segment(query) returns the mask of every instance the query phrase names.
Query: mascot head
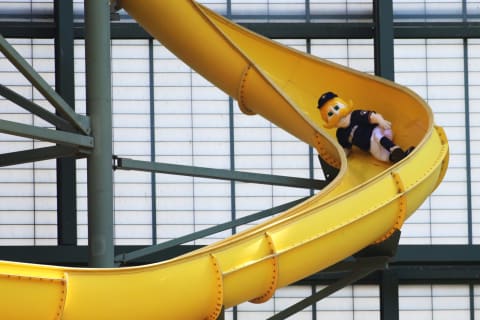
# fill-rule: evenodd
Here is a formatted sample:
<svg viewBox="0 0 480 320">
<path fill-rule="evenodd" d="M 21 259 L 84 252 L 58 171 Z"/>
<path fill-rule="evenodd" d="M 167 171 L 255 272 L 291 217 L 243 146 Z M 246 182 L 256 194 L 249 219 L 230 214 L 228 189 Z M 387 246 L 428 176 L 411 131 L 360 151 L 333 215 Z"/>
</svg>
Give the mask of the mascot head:
<svg viewBox="0 0 480 320">
<path fill-rule="evenodd" d="M 340 120 L 347 115 L 352 111 L 352 104 L 347 102 L 340 98 L 333 92 L 326 92 L 319 98 L 317 106 L 321 113 L 322 119 L 324 120 L 326 128 L 332 128 L 337 127 Z"/>
</svg>

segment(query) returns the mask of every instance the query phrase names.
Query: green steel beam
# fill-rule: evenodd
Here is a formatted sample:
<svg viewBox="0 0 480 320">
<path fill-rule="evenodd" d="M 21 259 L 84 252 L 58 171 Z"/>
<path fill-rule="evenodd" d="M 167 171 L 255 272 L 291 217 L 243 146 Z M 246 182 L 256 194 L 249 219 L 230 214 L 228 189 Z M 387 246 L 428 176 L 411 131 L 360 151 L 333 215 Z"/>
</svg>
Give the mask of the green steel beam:
<svg viewBox="0 0 480 320">
<path fill-rule="evenodd" d="M 0 33 L 6 38 L 40 38 L 44 39 L 53 38 L 55 34 L 55 24 L 51 22 L 45 21 L 20 21 L 2 20 L 0 17 Z"/>
<path fill-rule="evenodd" d="M 371 257 L 369 258 L 363 258 L 358 260 L 358 266 L 355 266 L 350 273 L 329 285 L 325 288 L 302 300 L 289 307 L 286 308 L 271 317 L 267 318 L 269 320 L 278 320 L 285 319 L 296 313 L 329 296 L 335 292 L 363 278 L 369 274 L 380 269 L 384 269 L 387 264 L 389 257 Z"/>
<path fill-rule="evenodd" d="M 284 211 L 306 200 L 309 197 L 307 197 L 293 201 L 250 215 L 205 229 L 159 244 L 158 244 L 135 251 L 118 255 L 115 260 L 120 263 L 124 264 L 133 260 L 150 255 L 154 253 L 206 237 L 207 236 L 221 232 L 242 225 L 255 221 L 269 217 L 273 215 Z"/>
<path fill-rule="evenodd" d="M 60 245 L 58 246 L 0 246 L 0 259 L 4 260 L 52 265 L 73 266 L 88 266 L 88 262 L 89 250 L 87 246 L 67 245 Z M 129 265 L 137 265 L 167 260 L 192 251 L 201 248 L 201 246 L 183 245 L 161 251 L 143 258 L 140 258 L 134 261 Z M 135 251 L 144 247 L 142 246 L 115 246 L 115 253 L 120 256 L 122 253 Z"/>
<path fill-rule="evenodd" d="M 432 265 L 436 264 L 440 264 L 445 261 L 451 264 L 476 264 L 480 266 L 480 245 L 400 245 L 395 256 L 392 258 L 392 263 L 402 264 L 407 261 L 415 261 L 419 264 L 428 264 Z"/>
<path fill-rule="evenodd" d="M 149 89 L 150 133 L 150 161 L 155 161 L 156 153 L 156 142 L 155 101 L 155 77 L 154 48 L 154 44 L 153 39 L 148 39 L 149 57 Z M 151 191 L 151 222 L 152 244 L 157 244 L 157 186 L 156 175 L 153 171 L 150 175 L 151 183 L 150 189 Z"/>
<path fill-rule="evenodd" d="M 264 184 L 321 190 L 327 185 L 326 181 L 275 175 L 253 173 L 234 171 L 222 169 L 218 169 L 163 163 L 158 163 L 136 160 L 125 158 L 115 158 L 115 169 L 124 170 L 132 170 L 189 176 L 225 180 Z"/>
<path fill-rule="evenodd" d="M 320 155 L 317 155 L 317 157 L 321 166 L 323 172 L 326 180 L 328 181 L 326 182 L 331 182 L 337 175 L 339 171 L 339 169 L 332 166 L 323 159 L 322 159 Z"/>
<path fill-rule="evenodd" d="M 73 1 L 54 0 L 54 16 L 57 29 L 55 37 L 55 89 L 74 110 L 75 106 L 75 87 L 74 48 L 73 21 Z M 77 186 L 76 159 L 72 157 L 63 157 L 56 160 L 57 195 L 57 233 L 58 245 L 76 245 L 77 241 Z"/>
<path fill-rule="evenodd" d="M 375 32 L 375 27 L 373 23 L 367 22 L 326 23 L 312 22 L 300 22 L 296 23 L 282 22 L 250 22 L 239 24 L 253 31 L 270 38 L 327 39 L 339 39 L 350 38 L 369 39 L 374 38 Z M 394 22 L 393 27 L 394 38 L 480 38 L 480 22 L 425 22 Z M 152 37 L 134 22 L 122 22 L 120 23 L 112 23 L 112 38 L 117 39 L 146 39 Z M 76 29 L 77 30 L 76 37 L 83 38 L 83 28 L 79 24 Z"/>
<path fill-rule="evenodd" d="M 85 134 L 89 134 L 90 130 L 89 119 L 86 117 L 75 113 L 72 109 L 59 94 L 55 92 L 51 86 L 47 83 L 17 51 L 8 43 L 4 37 L 0 34 L 0 50 L 5 56 L 32 84 L 55 108 L 59 114 L 60 114 L 75 127 Z"/>
<path fill-rule="evenodd" d="M 314 161 L 314 149 L 312 146 L 308 146 L 308 150 L 309 156 L 308 154 L 309 168 L 309 176 L 310 180 L 315 178 L 315 173 L 314 175 L 315 170 Z M 311 55 L 311 39 L 307 39 L 306 41 L 307 45 L 307 53 Z M 307 0 L 305 5 L 306 7 L 307 17 L 310 10 L 310 2 Z M 323 170 L 323 164 L 321 163 L 326 163 L 321 158 L 319 155 L 318 157 Z M 314 195 L 314 190 L 310 188 L 310 195 Z M 322 170 L 324 174 L 325 179 L 328 181 L 327 176 L 327 174 Z"/>
<path fill-rule="evenodd" d="M 393 26 L 393 7 L 392 0 L 374 0 L 373 7 L 374 7 L 375 27 L 374 46 L 375 60 L 375 74 L 384 78 L 394 81 L 394 42 L 393 35 L 394 31 Z"/>
<path fill-rule="evenodd" d="M 333 23 L 301 23 L 283 23 L 279 22 L 259 23 L 251 23 L 238 23 L 241 25 L 253 31 L 261 34 L 267 37 L 276 39 L 283 38 L 299 39 L 312 38 L 334 39 L 343 38 L 373 38 L 373 23 L 345 23 L 341 24 Z"/>
<path fill-rule="evenodd" d="M 95 147 L 87 158 L 88 226 L 89 262 L 92 267 L 114 267 L 113 202 L 112 139 L 111 55 L 110 22 L 110 0 L 86 0 L 84 4 L 85 10 L 85 44 L 87 113 L 90 117 L 92 133 L 95 140 Z"/>
<path fill-rule="evenodd" d="M 12 90 L 5 86 L 0 83 L 0 95 L 11 101 L 17 105 L 55 126 L 59 129 L 67 131 L 73 131 L 73 127 L 64 119 L 52 113 L 30 100 L 24 97 Z"/>
<path fill-rule="evenodd" d="M 54 159 L 64 157 L 77 155 L 78 151 L 76 148 L 63 146 L 54 146 L 50 147 L 38 148 L 37 149 L 22 151 L 0 154 L 0 167 L 2 167 L 19 164 Z M 71 179 L 70 175 L 67 177 Z"/>
<path fill-rule="evenodd" d="M 480 245 L 399 245 L 395 256 L 391 258 L 388 269 L 394 271 L 396 276 L 401 284 L 414 283 L 468 283 L 480 281 Z M 298 283 L 304 284 L 317 283 L 327 283 L 331 282 L 332 278 L 325 274 L 319 273 L 306 278 Z M 377 278 L 369 278 L 367 282 L 379 283 Z"/>
<path fill-rule="evenodd" d="M 473 284 L 469 284 L 469 298 L 470 320 L 475 320 L 475 315 L 477 312 L 476 303 L 477 297 L 476 299 L 475 289 L 475 285 Z"/>
<path fill-rule="evenodd" d="M 394 23 L 394 38 L 423 38 L 434 39 L 451 38 L 455 39 L 462 38 L 480 38 L 480 22 L 426 22 L 398 22 Z"/>
<path fill-rule="evenodd" d="M 380 320 L 399 320 L 399 295 L 398 290 L 399 285 L 398 278 L 394 271 L 388 269 L 381 271 L 380 276 Z"/>
<path fill-rule="evenodd" d="M 229 96 L 228 100 L 229 110 L 229 163 L 229 167 L 231 171 L 236 171 L 235 153 L 236 155 L 235 148 L 235 123 L 234 102 L 233 98 Z M 235 220 L 237 217 L 237 187 L 235 181 L 231 180 L 230 183 L 230 214 L 231 220 Z M 233 234 L 237 233 L 237 228 L 233 226 L 232 231 Z"/>
<path fill-rule="evenodd" d="M 314 22 L 251 22 L 239 24 L 270 38 L 309 38 L 328 39 L 333 38 L 337 39 L 348 38 L 373 38 L 375 32 L 373 23 L 367 22 L 326 23 Z M 469 22 L 426 22 L 422 20 L 421 22 L 394 22 L 394 38 L 480 38 L 480 23 L 475 21 Z M 53 38 L 55 34 L 55 24 L 50 22 L 0 22 L 0 33 L 7 38 Z M 111 23 L 111 31 L 112 39 L 147 39 L 152 37 L 136 23 L 123 21 Z M 74 23 L 74 35 L 76 39 L 84 39 L 84 23 Z"/>
<path fill-rule="evenodd" d="M 220 313 L 216 319 L 217 320 L 225 320 L 225 309 L 223 306 L 220 312 Z"/>
<path fill-rule="evenodd" d="M 468 244 L 473 244 L 473 218 L 472 173 L 472 155 L 471 125 L 472 125 L 470 116 L 471 112 L 470 99 L 471 95 L 470 92 L 471 84 L 470 75 L 471 65 L 469 57 L 469 41 L 465 38 L 463 41 L 463 62 L 464 84 L 464 99 L 465 109 L 464 113 L 465 125 L 464 124 L 465 132 L 465 152 L 466 156 L 465 158 L 466 162 L 465 166 L 466 172 L 466 193 L 467 207 L 468 239 Z"/>
<path fill-rule="evenodd" d="M 94 147 L 94 141 L 92 137 L 74 133 L 55 130 L 28 125 L 23 124 L 6 120 L 0 120 L 0 132 L 17 136 L 41 140 L 44 141 L 83 148 L 90 149 Z"/>
</svg>

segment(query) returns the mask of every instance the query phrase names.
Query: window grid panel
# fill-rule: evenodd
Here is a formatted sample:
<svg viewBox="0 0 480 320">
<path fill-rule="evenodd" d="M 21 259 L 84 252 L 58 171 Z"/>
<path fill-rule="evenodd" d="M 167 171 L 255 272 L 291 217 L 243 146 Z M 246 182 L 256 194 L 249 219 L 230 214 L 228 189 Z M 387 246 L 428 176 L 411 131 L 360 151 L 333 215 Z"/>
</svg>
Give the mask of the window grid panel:
<svg viewBox="0 0 480 320">
<path fill-rule="evenodd" d="M 113 128 L 113 152 L 116 156 L 145 161 L 151 161 L 150 108 L 149 40 L 112 40 L 112 88 Z M 116 245 L 149 245 L 153 243 L 152 236 L 152 212 L 151 177 L 150 173 L 123 171 L 114 172 L 114 235 Z M 132 180 L 133 174 L 138 176 Z"/>
<path fill-rule="evenodd" d="M 480 19 L 480 1 L 478 0 L 468 0 L 470 1 L 466 1 L 467 19 L 472 22 L 478 22 Z"/>
<path fill-rule="evenodd" d="M 371 22 L 373 14 L 373 4 L 372 0 L 336 0 L 332 1 L 310 0 L 309 3 L 311 19 L 314 22 Z"/>
<path fill-rule="evenodd" d="M 312 39 L 311 44 L 311 53 L 316 56 L 364 72 L 371 74 L 374 74 L 374 54 L 373 39 Z"/>
<path fill-rule="evenodd" d="M 454 1 L 448 0 L 426 0 L 422 1 L 408 0 L 393 0 L 394 20 L 404 22 L 408 21 L 437 22 L 444 22 L 461 21 L 464 17 L 463 0 L 458 0 Z"/>
<path fill-rule="evenodd" d="M 77 245 L 88 245 L 88 221 L 87 176 L 87 159 L 80 159 L 76 161 L 76 177 L 77 181 L 76 188 L 77 194 L 76 198 L 77 216 Z M 85 40 L 74 40 L 74 48 L 75 94 L 75 111 L 80 114 L 85 115 L 86 113 L 86 91 L 85 56 Z"/>
<path fill-rule="evenodd" d="M 77 183 L 76 187 L 77 191 L 77 203 L 76 201 L 77 209 L 77 245 L 88 245 L 88 212 L 87 183 L 87 163 L 86 159 L 80 159 L 76 161 L 77 167 L 76 173 Z"/>
<path fill-rule="evenodd" d="M 317 302 L 315 307 L 316 311 L 315 316 L 311 305 L 300 312 L 292 315 L 292 319 L 315 319 L 329 319 L 333 318 L 342 320 L 361 319 L 380 319 L 380 296 L 379 287 L 374 285 L 357 285 L 353 286 L 348 286 Z M 276 313 L 287 308 L 313 294 L 311 286 L 301 286 L 294 285 L 277 289 L 273 297 L 265 303 L 259 304 L 255 304 L 247 302 L 238 305 L 236 315 L 238 319 L 262 319 L 270 317 Z M 225 319 L 233 319 L 233 308 L 225 310 Z M 316 286 L 315 292 L 322 290 L 325 286 Z"/>
<path fill-rule="evenodd" d="M 411 218 L 407 220 L 402 230 L 401 244 L 468 244 L 468 218 L 466 186 L 465 114 L 463 44 L 461 40 L 443 39 L 396 39 L 395 44 L 395 78 L 398 83 L 405 85 L 417 93 L 428 102 L 433 111 L 436 124 L 444 128 L 449 139 L 451 159 L 447 173 L 442 183 Z"/>
<path fill-rule="evenodd" d="M 472 244 L 480 244 L 480 192 L 478 191 L 480 186 L 480 128 L 480 94 L 478 94 L 480 87 L 480 69 L 479 65 L 480 61 L 480 41 L 477 39 L 468 39 L 468 65 L 469 93 L 470 127 L 470 162 L 471 168 L 470 175 L 472 182 L 471 188 L 472 196 L 471 200 L 472 206 Z"/>
<path fill-rule="evenodd" d="M 342 22 L 349 21 L 372 21 L 373 0 L 337 0 L 333 1 L 309 0 L 197 0 L 202 4 L 223 15 L 233 14 L 243 20 L 264 20 L 307 21 L 307 9 L 315 21 L 338 21 Z M 464 5 L 462 0 L 426 0 L 422 1 L 412 0 L 393 0 L 394 17 L 396 21 L 427 21 L 431 22 L 446 21 L 451 22 L 466 19 L 472 22 L 479 20 L 480 0 L 470 0 Z M 0 11 L 12 18 L 27 19 L 31 21 L 51 19 L 53 12 L 53 0 L 47 1 L 7 1 L 0 3 Z M 84 0 L 74 0 L 73 4 L 76 21 L 82 21 L 84 14 Z M 131 19 L 124 10 L 119 10 L 122 21 L 130 21 Z"/>
<path fill-rule="evenodd" d="M 0 183 L 5 186 L 0 193 L 0 244 L 7 245 L 57 245 L 56 196 L 56 181 L 55 160 L 43 161 L 0 168 Z M 8 39 L 8 41 L 21 55 L 50 85 L 54 86 L 54 53 L 53 40 L 35 39 Z M 45 99 L 30 83 L 3 55 L 0 59 L 0 73 L 2 77 L 2 84 L 52 112 L 53 108 Z M 52 129 L 52 125 L 40 119 L 2 97 L 0 101 L 2 108 L 2 119 Z M 6 153 L 50 146 L 52 144 L 0 133 L 0 153 Z"/>
<path fill-rule="evenodd" d="M 282 21 L 293 21 L 298 20 L 305 21 L 306 13 L 306 7 L 305 0 L 287 0 L 289 1 L 281 0 L 253 0 L 255 1 L 247 0 L 231 0 L 231 9 L 232 15 L 236 20 L 241 21 L 255 20 L 257 21 L 260 19 L 270 21 L 268 20 Z"/>
<path fill-rule="evenodd" d="M 33 0 L 17 0 L 13 1 L 6 1 L 0 2 L 0 12 L 6 15 L 11 19 L 18 19 L 32 21 L 44 21 L 52 17 L 53 9 L 53 0 L 48 1 L 48 0 L 39 1 Z"/>
<path fill-rule="evenodd" d="M 197 2 L 202 4 L 211 9 L 223 15 L 227 15 L 228 13 L 228 7 L 230 0 L 197 0 Z"/>
<path fill-rule="evenodd" d="M 259 116 L 250 116 L 242 113 L 235 101 L 234 116 L 235 138 L 234 144 L 235 152 L 235 164 L 236 170 L 256 173 L 303 177 L 308 178 L 310 174 L 309 161 L 309 149 L 307 145 L 263 118 Z M 310 191 L 303 189 L 254 184 L 247 184 L 236 182 L 236 213 L 237 219 L 309 195 Z M 278 42 L 302 51 L 306 51 L 306 40 L 279 39 Z M 239 231 L 267 220 L 263 219 L 238 227 Z"/>
<path fill-rule="evenodd" d="M 193 71 L 160 44 L 154 46 L 155 107 L 156 161 L 186 165 L 224 169 L 230 169 L 230 147 L 229 104 L 228 97 L 204 78 Z M 157 233 L 159 242 L 168 240 L 231 220 L 230 183 L 213 179 L 194 178 L 162 174 L 157 176 Z M 195 244 L 209 244 L 232 234 L 227 230 L 193 242 Z"/>
<path fill-rule="evenodd" d="M 413 317 L 416 319 L 470 319 L 470 294 L 468 285 L 399 285 L 399 312 L 400 320 L 410 319 Z"/>
</svg>

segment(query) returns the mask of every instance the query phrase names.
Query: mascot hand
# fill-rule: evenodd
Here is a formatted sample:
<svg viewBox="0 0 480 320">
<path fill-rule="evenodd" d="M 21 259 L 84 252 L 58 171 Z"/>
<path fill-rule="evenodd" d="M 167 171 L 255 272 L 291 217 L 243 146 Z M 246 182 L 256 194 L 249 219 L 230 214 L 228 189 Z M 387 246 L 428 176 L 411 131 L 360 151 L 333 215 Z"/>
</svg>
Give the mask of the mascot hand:
<svg viewBox="0 0 480 320">
<path fill-rule="evenodd" d="M 391 129 L 391 122 L 383 119 L 383 121 L 380 121 L 379 124 L 380 127 L 385 130 Z"/>
<path fill-rule="evenodd" d="M 383 130 L 391 129 L 391 122 L 384 119 L 382 115 L 377 113 L 372 113 L 370 117 L 370 122 L 374 124 L 378 124 Z"/>
</svg>

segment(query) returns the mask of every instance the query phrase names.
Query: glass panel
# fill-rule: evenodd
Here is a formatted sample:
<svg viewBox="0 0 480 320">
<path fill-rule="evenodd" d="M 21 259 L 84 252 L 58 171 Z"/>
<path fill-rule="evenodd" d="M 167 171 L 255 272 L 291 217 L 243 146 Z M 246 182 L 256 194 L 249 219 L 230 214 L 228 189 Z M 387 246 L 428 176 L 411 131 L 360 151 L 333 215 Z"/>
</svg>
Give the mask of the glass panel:
<svg viewBox="0 0 480 320">
<path fill-rule="evenodd" d="M 405 320 L 413 318 L 418 319 L 470 319 L 470 298 L 469 287 L 465 285 L 401 285 L 399 288 L 399 298 L 400 320 Z"/>
<path fill-rule="evenodd" d="M 230 169 L 229 99 L 226 95 L 175 57 L 164 46 L 155 44 L 154 51 L 155 136 L 156 161 L 179 164 L 224 169 Z M 167 240 L 231 220 L 230 183 L 224 181 L 158 174 L 157 179 L 157 229 L 159 241 Z M 207 244 L 228 236 L 231 232 L 227 231 L 197 241 L 196 244 Z"/>
<path fill-rule="evenodd" d="M 373 14 L 373 4 L 372 0 L 336 0 L 330 1 L 314 0 L 310 0 L 310 10 L 311 20 L 317 22 L 371 22 Z"/>
<path fill-rule="evenodd" d="M 17 0 L 15 1 L 4 1 L 0 2 L 0 20 L 17 20 L 40 21 L 50 20 L 53 19 L 53 0 Z"/>
<path fill-rule="evenodd" d="M 396 39 L 395 44 L 395 78 L 398 83 L 405 85 L 416 92 L 429 103 L 433 110 L 436 123 L 444 128 L 449 139 L 451 159 L 445 179 L 435 192 L 424 203 L 419 209 L 406 223 L 402 230 L 401 244 L 468 244 L 468 221 L 466 188 L 465 115 L 463 45 L 461 40 L 437 39 Z"/>
<path fill-rule="evenodd" d="M 37 162 L 0 168 L 0 219 L 0 245 L 56 245 L 57 232 L 56 223 L 56 181 L 55 160 Z M 54 51 L 53 40 L 8 39 L 9 42 L 22 56 L 50 85 L 54 86 Z M 51 111 L 54 110 L 46 100 L 2 54 L 0 58 L 0 73 L 3 85 Z M 0 96 L 0 103 L 2 111 L 2 120 L 7 120 L 29 125 L 51 128 L 52 126 Z M 51 144 L 11 135 L 0 134 L 0 153 L 6 153 L 50 146 Z"/>
<path fill-rule="evenodd" d="M 400 22 L 418 21 L 429 22 L 446 22 L 461 21 L 464 17 L 464 9 L 463 5 L 464 1 L 460 0 L 452 1 L 454 0 L 425 0 L 421 1 L 417 0 L 393 0 L 394 20 Z"/>
<path fill-rule="evenodd" d="M 480 193 L 479 191 L 480 183 L 480 101 L 480 41 L 477 39 L 470 39 L 468 42 L 468 59 L 469 99 L 470 121 L 469 125 L 470 133 L 470 157 L 472 188 L 471 187 L 472 197 L 472 221 L 473 243 L 476 244 L 480 244 Z"/>
</svg>

